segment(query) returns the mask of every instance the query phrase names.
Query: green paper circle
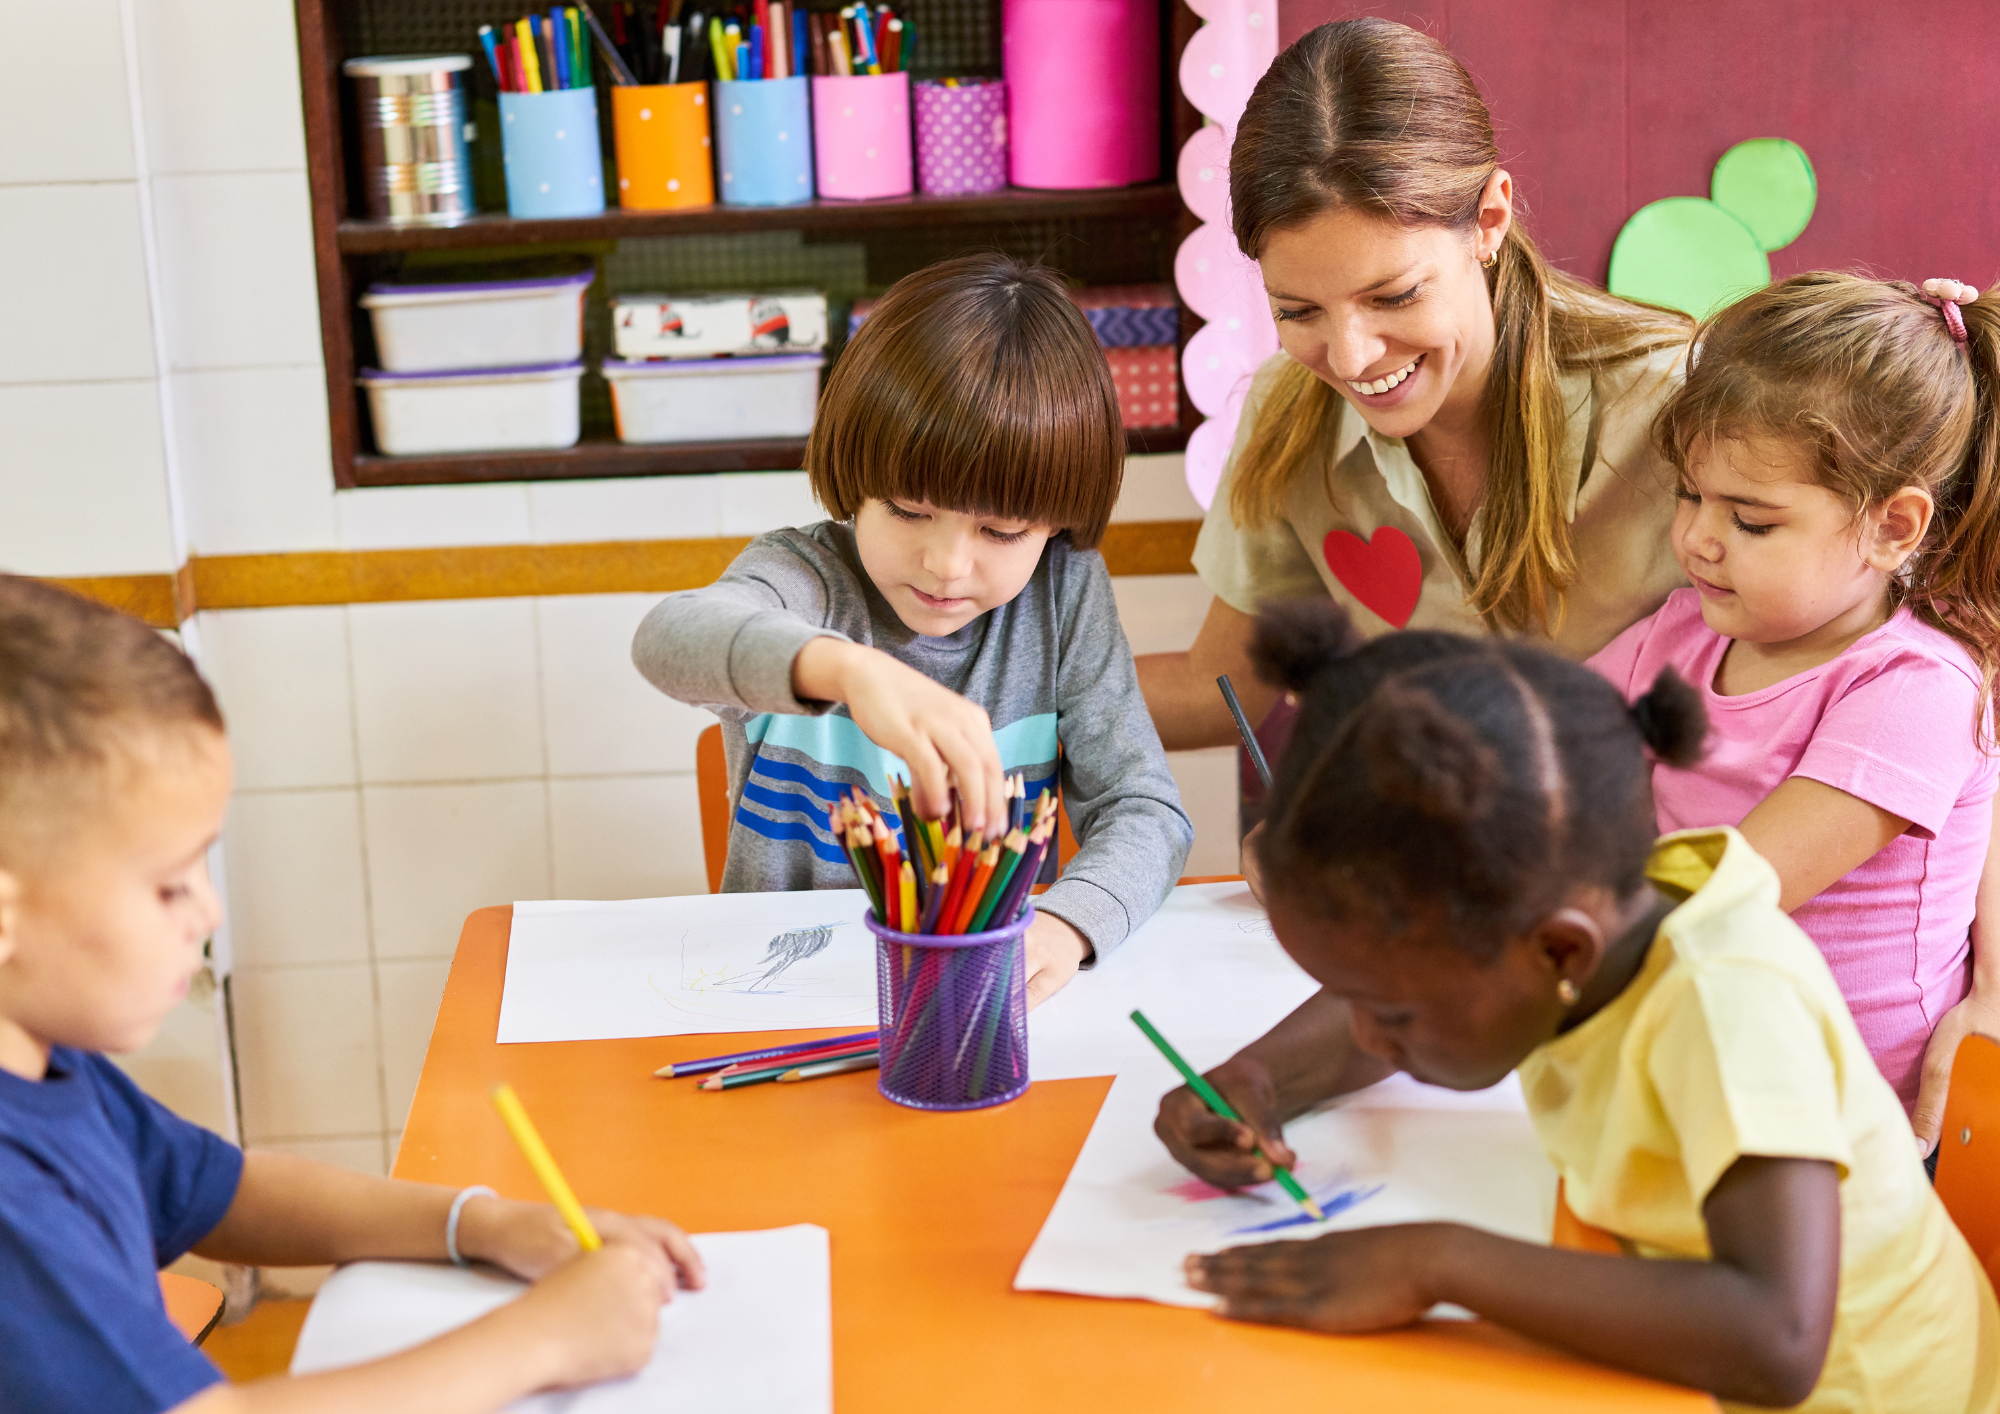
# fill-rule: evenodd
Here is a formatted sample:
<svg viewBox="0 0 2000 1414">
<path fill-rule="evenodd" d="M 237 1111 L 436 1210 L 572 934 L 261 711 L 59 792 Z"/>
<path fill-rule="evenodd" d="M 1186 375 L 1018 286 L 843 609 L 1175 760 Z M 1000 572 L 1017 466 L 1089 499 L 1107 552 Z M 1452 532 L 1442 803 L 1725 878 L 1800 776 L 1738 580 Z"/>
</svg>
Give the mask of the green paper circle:
<svg viewBox="0 0 2000 1414">
<path fill-rule="evenodd" d="M 1796 144 L 1779 137 L 1743 141 L 1727 151 L 1714 168 L 1711 190 L 1712 200 L 1747 226 L 1765 252 L 1778 250 L 1792 242 L 1808 225 L 1816 205 L 1816 178 L 1807 154 Z"/>
<path fill-rule="evenodd" d="M 1617 237 L 1610 260 L 1608 287 L 1614 294 L 1677 308 L 1700 318 L 1770 282 L 1769 264 L 1753 233 L 1744 223 L 1706 198 L 1672 197 L 1650 203 L 1634 214 Z"/>
</svg>

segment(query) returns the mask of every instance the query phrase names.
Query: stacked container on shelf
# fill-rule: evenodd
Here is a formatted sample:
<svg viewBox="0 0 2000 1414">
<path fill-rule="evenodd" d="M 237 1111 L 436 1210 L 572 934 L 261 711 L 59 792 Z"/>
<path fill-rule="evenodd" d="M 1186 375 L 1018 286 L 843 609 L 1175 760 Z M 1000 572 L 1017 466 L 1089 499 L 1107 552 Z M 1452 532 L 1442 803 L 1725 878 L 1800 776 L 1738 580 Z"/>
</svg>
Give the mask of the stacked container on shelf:
<svg viewBox="0 0 2000 1414">
<path fill-rule="evenodd" d="M 677 295 L 643 294 L 620 296 L 613 303 L 614 358 L 604 359 L 601 370 L 610 387 L 620 441 L 651 444 L 801 438 L 811 432 L 827 335 L 827 301 L 822 291 Z"/>
</svg>

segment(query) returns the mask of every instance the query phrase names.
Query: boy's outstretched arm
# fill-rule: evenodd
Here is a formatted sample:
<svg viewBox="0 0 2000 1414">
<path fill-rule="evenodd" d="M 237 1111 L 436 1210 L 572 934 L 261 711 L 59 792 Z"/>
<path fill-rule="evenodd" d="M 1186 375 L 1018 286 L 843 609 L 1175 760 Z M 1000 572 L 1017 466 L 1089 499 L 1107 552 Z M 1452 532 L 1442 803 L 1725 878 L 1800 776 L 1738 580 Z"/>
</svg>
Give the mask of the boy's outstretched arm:
<svg viewBox="0 0 2000 1414">
<path fill-rule="evenodd" d="M 1365 1229 L 1188 1258 L 1190 1284 L 1223 1297 L 1223 1315 L 1345 1333 L 1405 1325 L 1439 1301 L 1452 1301 L 1518 1332 L 1620 1368 L 1701 1389 L 1744 1403 L 1787 1407 L 1805 1399 L 1820 1377 L 1835 1319 L 1840 1263 L 1839 1172 L 1830 1161 L 1745 1156 L 1735 1161 L 1710 1192 L 1702 1208 L 1712 1254 L 1709 1260 L 1652 1260 L 1545 1248 L 1450 1223 Z"/>
<path fill-rule="evenodd" d="M 519 1299 L 463 1327 L 397 1355 L 345 1369 L 295 1377 L 277 1377 L 242 1386 L 216 1385 L 176 1407 L 174 1414 L 346 1414 L 357 1409 L 386 1414 L 487 1414 L 535 1391 L 625 1376 L 644 1366 L 655 1345 L 659 1304 L 671 1291 L 663 1282 L 664 1264 L 652 1253 L 622 1242 L 577 1257 L 540 1281 Z"/>
</svg>

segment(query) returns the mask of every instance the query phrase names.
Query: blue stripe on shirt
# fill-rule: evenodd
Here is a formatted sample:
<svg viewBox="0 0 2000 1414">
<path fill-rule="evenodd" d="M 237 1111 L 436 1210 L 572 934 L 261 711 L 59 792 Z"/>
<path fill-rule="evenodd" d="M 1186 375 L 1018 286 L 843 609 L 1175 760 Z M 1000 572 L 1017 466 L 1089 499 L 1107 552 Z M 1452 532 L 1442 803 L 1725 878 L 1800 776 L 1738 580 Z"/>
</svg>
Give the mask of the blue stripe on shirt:
<svg viewBox="0 0 2000 1414">
<path fill-rule="evenodd" d="M 735 817 L 737 823 L 767 838 L 780 841 L 801 841 L 809 845 L 815 854 L 833 864 L 849 863 L 844 851 L 828 840 L 823 840 L 813 826 L 802 821 L 773 821 L 757 815 L 739 805 Z"/>
</svg>

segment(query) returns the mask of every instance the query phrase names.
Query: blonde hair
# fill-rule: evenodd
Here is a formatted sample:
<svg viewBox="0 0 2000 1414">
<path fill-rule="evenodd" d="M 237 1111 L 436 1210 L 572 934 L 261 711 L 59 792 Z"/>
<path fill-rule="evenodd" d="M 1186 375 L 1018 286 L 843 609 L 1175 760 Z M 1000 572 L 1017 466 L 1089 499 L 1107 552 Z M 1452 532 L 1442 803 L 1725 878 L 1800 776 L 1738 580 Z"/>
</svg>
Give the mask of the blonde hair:
<svg viewBox="0 0 2000 1414">
<path fill-rule="evenodd" d="M 1096 336 L 1055 272 L 994 253 L 944 260 L 901 279 L 886 292 L 840 357 L 828 380 L 806 451 L 806 464 L 817 500 L 836 518 L 849 519 L 870 499 L 911 498 L 942 508 L 1024 520 L 1066 531 L 1076 548 L 1093 549 L 1102 538 L 1120 489 L 1125 437 L 1109 368 Z"/>
<path fill-rule="evenodd" d="M 1360 18 L 1319 26 L 1284 51 L 1257 84 L 1239 127 L 1230 162 L 1232 221 L 1239 246 L 1255 260 L 1271 232 L 1345 206 L 1406 225 L 1471 230 L 1498 159 L 1490 115 L 1466 69 L 1435 39 L 1384 19 Z M 1468 599 L 1493 627 L 1547 631 L 1576 569 L 1567 514 L 1574 469 L 1560 465 L 1568 419 L 1559 379 L 1563 371 L 1621 361 L 1686 343 L 1693 321 L 1676 312 L 1625 301 L 1549 268 L 1517 219 L 1505 237 L 1490 279 L 1497 343 L 1484 403 L 1490 451 L 1483 510 L 1484 557 Z M 1236 523 L 1256 528 L 1281 517 L 1285 494 L 1304 463 L 1337 428 L 1346 400 L 1303 365 L 1286 361 L 1271 381 L 1233 473 L 1229 510 Z"/>
<path fill-rule="evenodd" d="M 1956 343 L 1942 310 L 1912 285 L 1820 270 L 1765 287 L 1703 323 L 1688 378 L 1655 419 L 1655 436 L 1667 461 L 1684 474 L 1688 450 L 1697 440 L 1766 435 L 1803 451 L 1819 483 L 1841 495 L 1858 514 L 1905 487 L 1921 487 L 1932 495 L 1936 511 L 1921 548 L 1889 583 L 1891 601 L 1963 644 L 1981 667 L 1989 691 L 2000 660 L 2000 362 L 2000 291 L 1959 307 L 1968 340 Z"/>
</svg>

